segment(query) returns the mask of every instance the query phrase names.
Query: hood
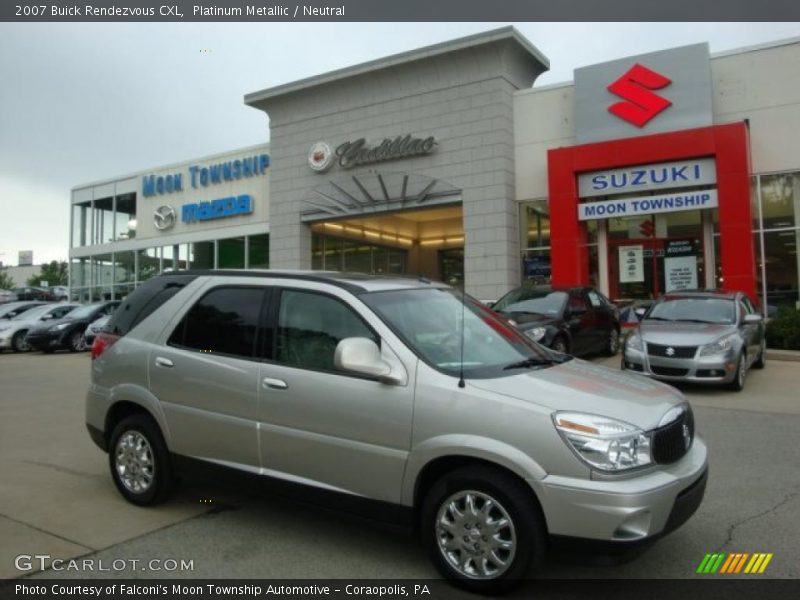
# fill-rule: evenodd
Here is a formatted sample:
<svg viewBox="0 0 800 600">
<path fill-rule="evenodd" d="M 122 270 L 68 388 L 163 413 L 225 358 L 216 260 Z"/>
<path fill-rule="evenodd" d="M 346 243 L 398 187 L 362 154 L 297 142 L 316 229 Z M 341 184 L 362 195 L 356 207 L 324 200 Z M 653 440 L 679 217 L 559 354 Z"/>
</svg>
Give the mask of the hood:
<svg viewBox="0 0 800 600">
<path fill-rule="evenodd" d="M 86 322 L 88 319 L 71 319 L 64 318 L 60 319 L 55 319 L 46 321 L 39 325 L 31 329 L 30 331 L 40 332 L 48 330 L 52 327 L 64 323 L 71 323 Z"/>
<path fill-rule="evenodd" d="M 685 401 L 683 395 L 673 387 L 635 374 L 614 370 L 577 359 L 573 359 L 565 363 L 542 369 L 524 370 L 518 375 L 493 379 L 468 380 L 470 385 L 482 390 L 501 394 L 525 401 L 529 401 L 551 409 L 596 414 L 621 420 L 646 430 L 655 428 L 665 413 L 672 407 Z"/>
<path fill-rule="evenodd" d="M 731 324 L 719 324 L 684 322 L 678 321 L 672 322 L 649 320 L 644 320 L 639 325 L 639 331 L 644 341 L 663 345 L 686 346 L 698 346 L 712 343 L 721 337 L 736 331 L 736 326 Z"/>
<path fill-rule="evenodd" d="M 550 315 L 550 316 L 538 313 L 514 312 L 510 312 L 508 313 L 501 313 L 506 317 L 512 319 L 520 326 L 524 326 L 523 329 L 526 329 L 537 326 L 545 326 L 555 324 L 561 320 L 557 317 Z"/>
</svg>

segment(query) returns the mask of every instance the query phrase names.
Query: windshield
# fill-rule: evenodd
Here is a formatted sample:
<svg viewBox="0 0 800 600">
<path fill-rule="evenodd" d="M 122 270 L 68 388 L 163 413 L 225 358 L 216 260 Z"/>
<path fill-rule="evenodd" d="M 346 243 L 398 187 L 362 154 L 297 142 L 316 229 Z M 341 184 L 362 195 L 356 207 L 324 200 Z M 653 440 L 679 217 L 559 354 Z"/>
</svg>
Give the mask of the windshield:
<svg viewBox="0 0 800 600">
<path fill-rule="evenodd" d="M 679 321 L 687 321 L 718 324 L 731 324 L 735 322 L 735 303 L 730 299 L 707 297 L 666 297 L 654 305 L 644 318 L 648 320 Z"/>
<path fill-rule="evenodd" d="M 37 319 L 46 314 L 53 309 L 53 305 L 42 305 L 30 309 L 13 317 L 12 316 L 12 320 L 33 320 Z"/>
<path fill-rule="evenodd" d="M 515 369 L 539 367 L 564 361 L 563 357 L 531 342 L 479 302 L 467 296 L 462 308 L 461 294 L 449 289 L 422 289 L 369 293 L 360 296 L 423 360 L 447 374 L 458 376 L 461 368 L 462 312 L 464 316 L 463 337 L 463 365 L 465 377 L 486 378 L 518 373 Z"/>
<path fill-rule="evenodd" d="M 95 304 L 91 305 L 82 306 L 78 307 L 66 314 L 63 318 L 68 319 L 80 319 L 88 317 L 99 308 L 103 305 L 100 304 Z"/>
<path fill-rule="evenodd" d="M 566 292 L 537 290 L 520 288 L 511 292 L 499 300 L 493 307 L 494 310 L 505 313 L 523 312 L 554 316 L 560 315 L 567 300 Z"/>
</svg>

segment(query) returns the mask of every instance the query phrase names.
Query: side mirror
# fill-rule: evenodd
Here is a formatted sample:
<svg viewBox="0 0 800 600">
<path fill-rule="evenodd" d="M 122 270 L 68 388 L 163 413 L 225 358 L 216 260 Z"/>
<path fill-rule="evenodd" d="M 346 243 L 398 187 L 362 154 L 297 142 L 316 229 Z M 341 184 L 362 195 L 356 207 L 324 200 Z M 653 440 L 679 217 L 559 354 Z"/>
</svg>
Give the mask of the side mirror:
<svg viewBox="0 0 800 600">
<path fill-rule="evenodd" d="M 762 321 L 763 320 L 761 315 L 759 314 L 746 314 L 743 321 L 745 323 L 758 323 Z"/>
<path fill-rule="evenodd" d="M 402 379 L 393 373 L 392 366 L 382 358 L 380 348 L 369 338 L 352 337 L 341 340 L 336 347 L 334 355 L 334 365 L 339 369 L 349 371 L 376 378 L 386 384 L 399 384 Z"/>
</svg>

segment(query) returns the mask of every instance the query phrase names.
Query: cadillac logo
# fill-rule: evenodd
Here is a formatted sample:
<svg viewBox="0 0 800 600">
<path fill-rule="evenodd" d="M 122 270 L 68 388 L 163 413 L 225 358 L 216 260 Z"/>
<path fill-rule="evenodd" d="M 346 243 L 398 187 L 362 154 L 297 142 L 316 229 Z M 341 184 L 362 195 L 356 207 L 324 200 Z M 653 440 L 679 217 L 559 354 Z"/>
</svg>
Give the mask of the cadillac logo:
<svg viewBox="0 0 800 600">
<path fill-rule="evenodd" d="M 162 231 L 168 230 L 174 226 L 177 218 L 175 209 L 169 205 L 163 205 L 154 210 L 154 225 L 157 230 Z"/>
<path fill-rule="evenodd" d="M 672 347 L 667 347 L 665 351 L 666 356 L 672 357 L 675 353 L 675 349 Z"/>
<path fill-rule="evenodd" d="M 308 153 L 308 163 L 312 170 L 319 172 L 323 172 L 330 168 L 334 161 L 334 154 L 330 145 L 323 141 L 313 143 Z"/>
</svg>

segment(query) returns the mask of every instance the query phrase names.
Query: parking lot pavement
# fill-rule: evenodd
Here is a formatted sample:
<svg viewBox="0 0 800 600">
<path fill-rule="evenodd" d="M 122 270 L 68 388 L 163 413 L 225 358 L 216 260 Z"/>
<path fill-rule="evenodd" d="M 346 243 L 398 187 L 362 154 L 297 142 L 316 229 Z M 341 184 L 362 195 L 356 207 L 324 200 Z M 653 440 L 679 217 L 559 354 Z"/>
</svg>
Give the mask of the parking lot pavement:
<svg viewBox="0 0 800 600">
<path fill-rule="evenodd" d="M 121 559 L 192 561 L 193 570 L 164 572 L 142 571 L 141 562 L 117 572 L 47 571 L 34 577 L 126 576 L 130 577 L 357 578 L 424 578 L 436 576 L 415 539 L 405 533 L 278 498 L 197 484 L 182 487 L 175 499 L 155 509 L 131 507 L 119 497 L 108 475 L 105 455 L 95 448 L 84 431 L 82 405 L 88 374 L 87 355 L 31 355 L 0 355 L 0 470 L 0 577 L 21 575 L 12 564 L 17 554 L 50 554 L 55 557 L 85 556 L 108 565 Z M 791 363 L 771 362 L 765 371 L 753 371 L 742 394 L 690 387 L 683 390 L 695 408 L 698 429 L 709 445 L 711 470 L 705 500 L 692 520 L 632 561 L 616 566 L 597 565 L 601 558 L 562 554 L 548 561 L 535 576 L 566 578 L 692 578 L 706 552 L 771 552 L 775 555 L 764 576 L 799 578 L 800 454 L 795 440 L 800 429 L 800 413 L 796 390 L 800 388 L 800 369 Z M 605 361 L 616 368 L 619 357 Z"/>
</svg>

